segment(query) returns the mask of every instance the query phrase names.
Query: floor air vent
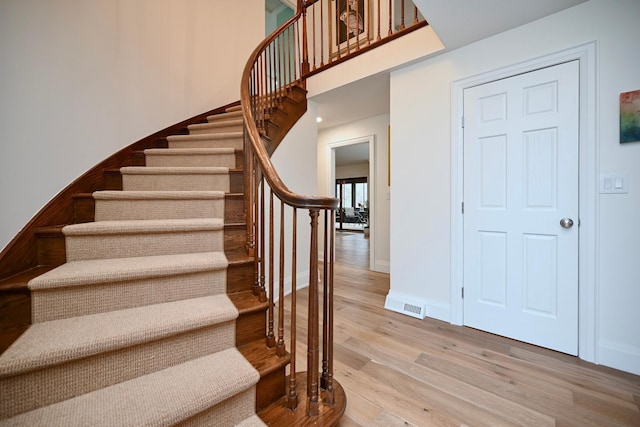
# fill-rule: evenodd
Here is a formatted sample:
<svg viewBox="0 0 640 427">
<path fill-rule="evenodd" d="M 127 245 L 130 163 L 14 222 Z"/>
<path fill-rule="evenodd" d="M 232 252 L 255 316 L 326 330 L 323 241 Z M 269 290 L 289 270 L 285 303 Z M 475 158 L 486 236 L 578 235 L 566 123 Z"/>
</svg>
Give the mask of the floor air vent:
<svg viewBox="0 0 640 427">
<path fill-rule="evenodd" d="M 426 308 L 426 303 L 415 302 L 413 298 L 409 298 L 396 294 L 390 294 L 387 297 L 385 303 L 385 308 L 396 312 L 420 319 L 424 319 Z"/>
</svg>

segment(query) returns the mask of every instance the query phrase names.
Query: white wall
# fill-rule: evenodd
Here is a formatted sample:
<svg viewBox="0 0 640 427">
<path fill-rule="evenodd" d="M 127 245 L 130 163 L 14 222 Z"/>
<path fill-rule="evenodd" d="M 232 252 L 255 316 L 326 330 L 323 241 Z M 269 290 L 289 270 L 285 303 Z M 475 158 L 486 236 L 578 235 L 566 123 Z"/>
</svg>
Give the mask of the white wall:
<svg viewBox="0 0 640 427">
<path fill-rule="evenodd" d="M 369 172 L 369 162 L 365 162 L 361 163 L 353 164 L 348 165 L 336 166 L 335 173 L 335 178 L 340 179 L 355 178 L 364 177 L 368 178 Z"/>
<path fill-rule="evenodd" d="M 307 83 L 308 97 L 312 97 L 363 78 L 383 72 L 413 61 L 416 61 L 443 48 L 442 44 L 429 25 L 372 50 L 315 75 L 308 79 Z"/>
<path fill-rule="evenodd" d="M 317 111 L 317 105 L 309 101 L 307 111 L 286 136 L 272 155 L 272 162 L 285 185 L 293 192 L 304 195 L 317 195 L 316 177 L 317 173 L 316 144 L 318 130 L 316 121 Z M 297 217 L 297 288 L 309 286 L 310 220 L 309 211 L 298 209 Z M 292 278 L 290 261 L 291 247 L 291 235 L 289 234 L 285 238 L 285 271 L 284 278 L 286 295 L 291 291 Z M 276 200 L 274 207 L 274 235 L 279 237 L 280 202 Z M 285 208 L 285 232 L 290 233 L 291 209 Z M 278 263 L 276 261 L 274 271 L 276 279 L 279 273 Z M 320 217 L 318 223 L 323 224 Z M 268 225 L 268 211 L 266 219 Z"/>
<path fill-rule="evenodd" d="M 326 195 L 332 194 L 332 186 L 330 174 L 330 151 L 328 144 L 367 136 L 374 135 L 375 164 L 374 169 L 375 176 L 374 187 L 368 190 L 374 192 L 374 205 L 370 207 L 372 218 L 372 225 L 375 238 L 372 249 L 374 256 L 374 271 L 389 272 L 390 250 L 389 242 L 390 204 L 388 197 L 389 193 L 389 188 L 387 184 L 388 156 L 388 136 L 389 114 L 384 114 L 354 122 L 346 125 L 323 129 L 318 133 L 318 193 Z"/>
<path fill-rule="evenodd" d="M 95 0 L 91 1 L 57 0 L 2 0 L 0 5 L 0 125 L 3 140 L 0 147 L 0 248 L 4 247 L 42 206 L 77 177 L 107 156 L 145 136 L 189 117 L 239 99 L 239 83 L 243 67 L 250 53 L 264 37 L 264 2 L 257 0 L 242 1 L 232 0 Z"/>
<path fill-rule="evenodd" d="M 391 291 L 410 295 L 429 301 L 434 307 L 447 308 L 450 298 L 450 229 L 451 221 L 450 202 L 451 82 L 596 40 L 598 45 L 597 134 L 599 173 L 627 173 L 629 178 L 629 193 L 621 195 L 596 195 L 599 203 L 597 250 L 598 321 L 596 362 L 640 374 L 640 311 L 637 307 L 640 296 L 640 224 L 637 220 L 640 199 L 640 143 L 619 144 L 619 93 L 640 89 L 640 58 L 638 54 L 640 2 L 633 0 L 592 0 L 586 3 L 479 42 L 406 67 L 391 74 L 391 166 L 394 191 L 391 209 Z M 419 230 L 413 227 L 415 211 L 421 213 Z M 422 188 L 417 198 L 415 187 Z"/>
</svg>

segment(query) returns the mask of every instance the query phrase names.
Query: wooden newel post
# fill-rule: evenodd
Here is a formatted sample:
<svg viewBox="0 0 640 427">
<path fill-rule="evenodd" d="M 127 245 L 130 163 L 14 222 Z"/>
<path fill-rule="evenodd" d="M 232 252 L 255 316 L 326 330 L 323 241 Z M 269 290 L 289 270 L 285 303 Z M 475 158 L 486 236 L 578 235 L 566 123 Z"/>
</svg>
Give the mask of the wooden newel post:
<svg viewBox="0 0 640 427">
<path fill-rule="evenodd" d="M 311 230 L 310 255 L 309 299 L 308 306 L 308 329 L 307 360 L 307 416 L 317 416 L 319 412 L 319 306 L 318 283 L 318 221 L 319 211 L 316 209 L 309 210 Z"/>
</svg>

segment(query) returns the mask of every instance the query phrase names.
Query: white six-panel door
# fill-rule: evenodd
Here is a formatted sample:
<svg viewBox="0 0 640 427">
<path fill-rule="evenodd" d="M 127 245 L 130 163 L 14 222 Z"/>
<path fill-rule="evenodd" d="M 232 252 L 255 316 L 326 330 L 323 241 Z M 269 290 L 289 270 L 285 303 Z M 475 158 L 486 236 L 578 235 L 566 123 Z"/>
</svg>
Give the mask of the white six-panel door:
<svg viewBox="0 0 640 427">
<path fill-rule="evenodd" d="M 579 62 L 573 61 L 463 90 L 464 92 L 464 325 L 575 355 L 578 351 L 578 196 Z"/>
</svg>

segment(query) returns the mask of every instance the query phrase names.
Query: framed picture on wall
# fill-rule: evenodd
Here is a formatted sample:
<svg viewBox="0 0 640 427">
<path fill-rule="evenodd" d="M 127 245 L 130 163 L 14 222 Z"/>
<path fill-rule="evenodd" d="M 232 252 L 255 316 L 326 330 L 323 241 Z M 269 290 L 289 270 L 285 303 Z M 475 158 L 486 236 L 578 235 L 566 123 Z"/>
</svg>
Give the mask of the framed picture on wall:
<svg viewBox="0 0 640 427">
<path fill-rule="evenodd" d="M 620 94 L 620 143 L 635 142 L 640 142 L 640 90 L 637 90 Z"/>
<path fill-rule="evenodd" d="M 342 53 L 348 50 L 352 51 L 369 43 L 370 39 L 371 0 L 335 0 L 335 30 L 334 41 L 335 44 L 334 55 L 339 51 Z"/>
</svg>

